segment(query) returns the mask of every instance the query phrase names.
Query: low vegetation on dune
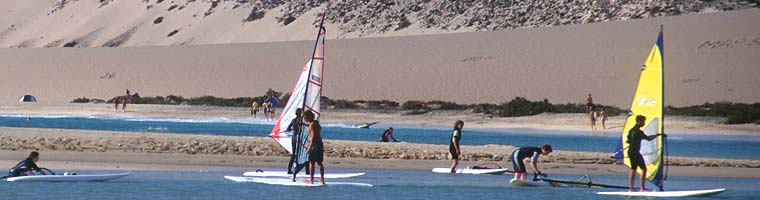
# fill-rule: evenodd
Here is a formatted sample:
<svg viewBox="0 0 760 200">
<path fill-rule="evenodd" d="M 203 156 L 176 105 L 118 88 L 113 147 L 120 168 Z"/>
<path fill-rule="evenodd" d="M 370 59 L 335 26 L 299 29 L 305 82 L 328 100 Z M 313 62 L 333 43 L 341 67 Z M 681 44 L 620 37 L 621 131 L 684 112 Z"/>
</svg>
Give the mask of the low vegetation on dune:
<svg viewBox="0 0 760 200">
<path fill-rule="evenodd" d="M 532 101 L 522 97 L 517 97 L 499 104 L 482 103 L 478 104 L 458 104 L 454 102 L 435 100 L 430 101 L 412 100 L 403 103 L 387 100 L 356 100 L 334 99 L 324 96 L 321 99 L 322 107 L 330 109 L 366 109 L 403 111 L 403 115 L 420 115 L 436 110 L 458 110 L 498 117 L 514 117 L 529 116 L 544 113 L 583 113 L 587 112 L 586 104 L 576 103 L 552 104 L 547 98 L 540 101 Z M 760 102 L 752 104 L 724 102 L 718 102 L 682 107 L 666 106 L 664 113 L 670 115 L 693 116 L 725 117 L 725 124 L 745 124 L 749 123 L 760 124 Z M 253 102 L 262 103 L 271 97 L 279 101 L 278 107 L 284 107 L 290 97 L 290 93 L 284 93 L 275 91 L 270 88 L 264 95 L 255 97 L 247 97 L 225 98 L 205 95 L 200 97 L 186 98 L 174 95 L 142 97 L 138 94 L 133 94 L 131 103 L 139 104 L 195 105 L 239 107 L 250 107 Z M 594 110 L 598 112 L 604 110 L 610 117 L 629 113 L 629 111 L 615 106 L 596 104 Z M 124 96 L 118 96 L 106 101 L 98 99 L 91 99 L 84 97 L 74 99 L 71 103 L 112 103 L 118 99 L 124 99 Z"/>
</svg>

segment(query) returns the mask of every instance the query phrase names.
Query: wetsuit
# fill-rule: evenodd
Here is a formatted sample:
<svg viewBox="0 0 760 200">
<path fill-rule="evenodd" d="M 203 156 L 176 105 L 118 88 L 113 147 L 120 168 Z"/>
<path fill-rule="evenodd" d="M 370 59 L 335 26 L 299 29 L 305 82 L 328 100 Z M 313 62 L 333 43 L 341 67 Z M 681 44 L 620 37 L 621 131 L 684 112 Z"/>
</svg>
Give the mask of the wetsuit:
<svg viewBox="0 0 760 200">
<path fill-rule="evenodd" d="M 27 159 L 21 161 L 15 166 L 10 170 L 9 175 L 11 177 L 24 176 L 26 172 L 33 170 L 38 172 L 42 171 L 41 170 L 31 158 L 27 158 Z"/>
<path fill-rule="evenodd" d="M 321 136 L 321 126 L 320 126 L 318 121 L 313 121 L 311 126 L 315 126 L 315 132 L 320 132 L 319 136 L 315 135 L 314 137 L 311 145 L 311 150 L 309 153 L 309 162 L 322 162 L 324 158 L 324 148 Z"/>
<path fill-rule="evenodd" d="M 646 139 L 647 137 L 644 132 L 640 129 L 641 127 L 635 124 L 629 131 L 627 138 L 628 147 L 627 154 L 630 159 L 631 169 L 635 170 L 637 167 L 643 170 L 646 170 L 646 165 L 644 159 L 640 153 L 640 149 L 642 140 Z"/>
<path fill-rule="evenodd" d="M 286 130 L 287 131 L 293 130 L 293 134 L 291 138 L 291 149 L 293 152 L 291 155 L 290 160 L 288 166 L 288 174 L 292 174 L 293 165 L 295 161 L 296 157 L 296 152 L 298 142 L 302 129 L 300 126 L 304 124 L 301 123 L 301 118 L 299 117 L 295 117 L 288 126 Z"/>
<path fill-rule="evenodd" d="M 527 173 L 527 170 L 523 161 L 526 157 L 531 157 L 531 162 L 536 164 L 541 153 L 541 148 L 537 147 L 521 147 L 515 150 L 514 150 L 510 156 L 510 158 L 512 161 L 513 167 L 515 172 L 526 173 Z"/>
<path fill-rule="evenodd" d="M 459 148 L 460 141 L 462 136 L 461 135 L 461 130 L 454 130 L 450 141 L 449 151 L 453 160 L 458 160 L 460 155 L 459 154 L 458 155 L 456 150 Z M 454 142 L 455 140 L 456 144 Z"/>
</svg>

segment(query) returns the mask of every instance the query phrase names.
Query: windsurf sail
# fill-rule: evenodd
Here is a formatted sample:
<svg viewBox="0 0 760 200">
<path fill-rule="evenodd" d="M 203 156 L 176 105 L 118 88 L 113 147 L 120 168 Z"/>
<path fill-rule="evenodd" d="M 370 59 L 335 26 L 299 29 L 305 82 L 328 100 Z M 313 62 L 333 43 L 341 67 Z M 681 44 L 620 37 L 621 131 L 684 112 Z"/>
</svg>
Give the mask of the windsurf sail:
<svg viewBox="0 0 760 200">
<path fill-rule="evenodd" d="M 304 111 L 311 110 L 315 115 L 315 119 L 319 120 L 320 112 L 320 99 L 322 90 L 325 38 L 326 30 L 321 22 L 315 43 L 312 56 L 303 68 L 293 89 L 285 107 L 270 133 L 270 137 L 273 139 L 290 153 L 295 155 L 294 177 L 305 165 L 308 160 L 308 154 L 307 149 L 309 132 L 301 121 L 301 117 L 296 115 L 296 110 L 300 109 Z M 292 122 L 297 126 L 287 129 Z M 301 134 L 294 135 L 295 131 Z"/>
<path fill-rule="evenodd" d="M 637 115 L 642 115 L 646 117 L 646 121 L 643 127 L 644 133 L 649 136 L 664 132 L 663 121 L 663 111 L 664 105 L 663 98 L 664 94 L 663 83 L 663 34 L 661 29 L 658 35 L 657 41 L 651 49 L 642 69 L 631 107 L 631 112 L 627 119 L 614 156 L 619 162 L 624 163 L 627 167 L 631 165 L 630 160 L 626 152 L 628 147 L 627 138 L 629 131 L 636 123 L 635 119 Z M 644 159 L 647 169 L 646 179 L 658 186 L 660 190 L 663 190 L 663 166 L 665 142 L 665 137 L 658 137 L 652 141 L 642 140 L 640 152 Z M 641 174 L 641 168 L 637 171 Z"/>
</svg>

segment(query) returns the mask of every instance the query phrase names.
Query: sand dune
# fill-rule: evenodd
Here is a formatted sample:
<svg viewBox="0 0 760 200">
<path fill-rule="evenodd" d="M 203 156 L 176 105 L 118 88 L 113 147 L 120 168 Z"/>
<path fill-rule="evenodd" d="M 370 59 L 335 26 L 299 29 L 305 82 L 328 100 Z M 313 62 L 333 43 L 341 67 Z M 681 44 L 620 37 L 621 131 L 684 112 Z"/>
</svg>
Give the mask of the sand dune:
<svg viewBox="0 0 760 200">
<path fill-rule="evenodd" d="M 641 65 L 655 39 L 660 23 L 665 25 L 666 103 L 679 106 L 719 101 L 756 102 L 760 97 L 760 67 L 760 24 L 755 22 L 760 16 L 760 8 L 739 11 L 556 27 L 499 31 L 395 37 L 328 40 L 324 96 L 338 99 L 443 100 L 465 103 L 498 103 L 520 95 L 535 100 L 547 98 L 556 103 L 583 101 L 586 93 L 593 93 L 597 102 L 627 107 L 631 100 Z M 188 97 L 204 95 L 231 97 L 261 95 L 268 87 L 282 92 L 290 90 L 300 69 L 306 61 L 311 50 L 312 41 L 240 44 L 114 48 L 58 48 L 0 49 L 0 59 L 3 71 L 0 75 L 0 101 L 11 102 L 24 94 L 36 95 L 40 101 L 65 102 L 78 97 L 107 98 L 123 94 L 126 87 L 144 96 L 176 94 Z M 276 34 L 311 35 L 316 31 L 308 24 Z M 106 43 L 99 38 L 92 42 L 87 35 L 102 33 L 95 31 L 82 35 L 80 42 Z M 125 26 L 118 34 L 128 33 L 134 26 Z M 116 74 L 111 78 L 100 78 L 107 74 Z M 183 42 L 166 40 L 164 44 Z M 223 33 L 213 33 L 226 38 Z"/>
</svg>

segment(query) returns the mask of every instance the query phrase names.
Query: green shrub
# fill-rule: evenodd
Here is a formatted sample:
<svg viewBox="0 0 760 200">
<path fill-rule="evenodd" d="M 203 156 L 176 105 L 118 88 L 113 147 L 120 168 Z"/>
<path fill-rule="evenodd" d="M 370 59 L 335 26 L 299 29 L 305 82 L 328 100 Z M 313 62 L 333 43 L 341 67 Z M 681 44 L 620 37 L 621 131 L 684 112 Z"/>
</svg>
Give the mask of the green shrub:
<svg viewBox="0 0 760 200">
<path fill-rule="evenodd" d="M 71 103 L 90 103 L 91 101 L 91 100 L 85 97 L 80 97 L 82 98 L 78 98 L 71 101 Z"/>
<path fill-rule="evenodd" d="M 401 106 L 402 109 L 405 110 L 416 110 L 423 109 L 424 107 L 424 102 L 418 101 L 405 101 Z"/>
</svg>

